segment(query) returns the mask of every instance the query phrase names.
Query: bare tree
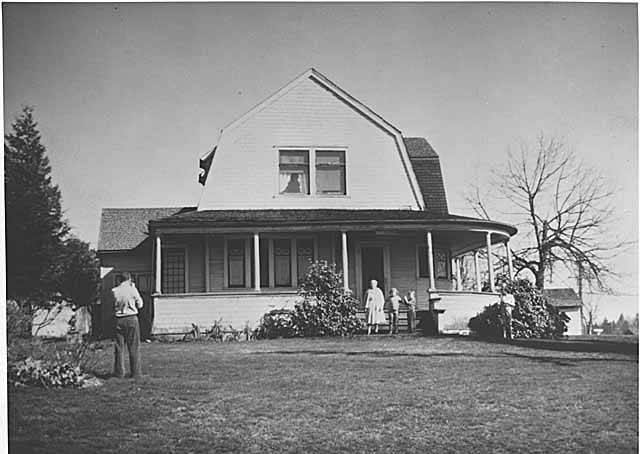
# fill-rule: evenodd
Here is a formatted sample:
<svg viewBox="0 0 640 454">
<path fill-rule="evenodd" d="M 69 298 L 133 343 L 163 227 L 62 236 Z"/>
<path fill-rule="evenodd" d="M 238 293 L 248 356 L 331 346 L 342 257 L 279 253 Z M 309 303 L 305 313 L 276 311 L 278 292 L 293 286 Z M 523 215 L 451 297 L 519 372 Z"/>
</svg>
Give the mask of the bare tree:
<svg viewBox="0 0 640 454">
<path fill-rule="evenodd" d="M 593 334 L 593 329 L 595 324 L 595 320 L 599 309 L 598 305 L 596 301 L 589 301 L 585 302 L 583 301 L 582 309 L 584 316 L 584 322 L 585 334 L 589 335 Z"/>
<path fill-rule="evenodd" d="M 575 275 L 578 263 L 583 267 L 585 280 L 601 289 L 605 288 L 604 278 L 612 273 L 606 262 L 626 243 L 613 241 L 606 227 L 612 216 L 610 201 L 612 194 L 600 176 L 581 162 L 556 139 L 548 139 L 540 135 L 534 150 L 521 143 L 519 153 L 510 153 L 504 167 L 493 172 L 490 186 L 494 192 L 483 193 L 479 187 L 474 187 L 466 198 L 478 216 L 490 219 L 487 200 L 493 198 L 491 206 L 502 207 L 500 214 L 515 219 L 520 231 L 520 239 L 526 243 L 524 247 L 513 251 L 515 271 L 529 270 L 535 278 L 536 287 L 543 289 L 546 277 L 553 272 L 554 265 L 563 264 L 570 273 Z"/>
</svg>

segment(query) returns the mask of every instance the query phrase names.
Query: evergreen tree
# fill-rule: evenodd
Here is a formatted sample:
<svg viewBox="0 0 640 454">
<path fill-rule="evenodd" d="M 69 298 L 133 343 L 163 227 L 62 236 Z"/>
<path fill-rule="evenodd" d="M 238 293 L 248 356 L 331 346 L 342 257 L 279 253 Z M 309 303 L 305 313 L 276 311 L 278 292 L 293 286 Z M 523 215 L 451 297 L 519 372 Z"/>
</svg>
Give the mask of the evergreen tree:
<svg viewBox="0 0 640 454">
<path fill-rule="evenodd" d="M 51 177 L 51 167 L 33 115 L 33 108 L 26 106 L 12 125 L 12 131 L 5 135 L 4 159 L 5 177 L 6 265 L 7 297 L 25 303 L 30 308 L 49 305 L 59 294 L 56 288 L 56 276 L 59 272 L 61 265 L 58 259 L 65 237 L 69 230 L 68 223 L 64 220 L 61 205 L 61 194 L 57 185 L 53 184 Z"/>
<path fill-rule="evenodd" d="M 98 297 L 98 291 L 100 279 L 99 264 L 94 250 L 91 249 L 89 244 L 71 235 L 64 243 L 64 247 L 61 255 L 59 259 L 61 266 L 57 283 L 59 291 L 65 301 L 72 303 L 75 307 L 85 306 L 91 308 L 92 303 L 96 301 Z"/>
<path fill-rule="evenodd" d="M 620 314 L 619 318 L 615 324 L 615 333 L 618 334 L 628 334 L 631 332 L 628 320 L 625 319 L 623 314 Z"/>
</svg>

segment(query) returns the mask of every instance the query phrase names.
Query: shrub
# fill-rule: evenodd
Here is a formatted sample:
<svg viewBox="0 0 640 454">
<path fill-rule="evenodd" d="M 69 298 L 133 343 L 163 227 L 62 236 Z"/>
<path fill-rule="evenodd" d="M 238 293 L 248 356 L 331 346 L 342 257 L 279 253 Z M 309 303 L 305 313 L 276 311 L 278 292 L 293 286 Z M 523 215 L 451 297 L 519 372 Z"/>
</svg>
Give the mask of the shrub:
<svg viewBox="0 0 640 454">
<path fill-rule="evenodd" d="M 271 339 L 285 337 L 291 337 L 296 336 L 297 332 L 294 326 L 293 317 L 294 311 L 286 309 L 274 309 L 263 316 L 260 324 L 255 333 L 255 337 L 261 339 Z"/>
<path fill-rule="evenodd" d="M 54 387 L 80 386 L 88 375 L 84 374 L 95 370 L 100 362 L 108 352 L 103 351 L 104 345 L 100 343 L 91 343 L 79 336 L 71 336 L 65 341 L 47 341 L 37 337 L 27 339 L 15 337 L 7 349 L 8 380 L 13 386 L 39 386 L 47 388 Z"/>
<path fill-rule="evenodd" d="M 511 281 L 506 280 L 500 284 L 504 290 L 514 296 L 515 304 L 512 313 L 511 322 L 512 334 L 514 338 L 552 338 L 562 336 L 566 330 L 566 325 L 568 317 L 549 304 L 541 291 L 532 285 L 528 280 L 519 279 Z M 469 321 L 469 328 L 481 337 L 490 338 L 502 337 L 503 329 L 507 322 L 506 315 L 499 302 L 487 307 Z"/>
<path fill-rule="evenodd" d="M 32 319 L 31 315 L 24 311 L 16 301 L 12 300 L 8 300 L 6 304 L 6 317 L 7 339 L 9 343 L 16 338 L 27 338 L 31 337 L 32 325 Z"/>
<path fill-rule="evenodd" d="M 73 387 L 78 387 L 83 384 L 85 377 L 79 366 L 75 366 L 67 362 L 37 360 L 29 357 L 11 365 L 9 372 L 8 379 L 9 383 L 15 387 L 22 386 L 38 386 L 46 388 Z"/>
<path fill-rule="evenodd" d="M 343 288 L 342 274 L 336 270 L 335 264 L 329 264 L 325 261 L 316 261 L 310 265 L 300 285 L 298 293 L 302 300 L 296 304 L 294 310 L 286 310 L 278 309 L 265 314 L 255 336 L 265 338 L 303 336 L 307 337 L 318 336 L 338 336 L 351 335 L 364 328 L 363 323 L 357 316 L 358 301 L 353 297 L 349 291 Z"/>
<path fill-rule="evenodd" d="M 358 302 L 352 295 L 350 291 L 344 289 L 342 273 L 338 272 L 335 264 L 329 264 L 325 261 L 316 261 L 310 265 L 297 293 L 302 297 L 302 301 L 296 305 L 293 317 L 293 322 L 298 334 L 302 336 L 340 336 L 351 335 L 364 328 L 362 320 L 357 316 Z"/>
<path fill-rule="evenodd" d="M 506 323 L 505 314 L 501 307 L 500 303 L 495 303 L 485 307 L 483 311 L 470 319 L 468 323 L 469 328 L 480 337 L 490 339 L 503 338 L 503 328 Z"/>
</svg>

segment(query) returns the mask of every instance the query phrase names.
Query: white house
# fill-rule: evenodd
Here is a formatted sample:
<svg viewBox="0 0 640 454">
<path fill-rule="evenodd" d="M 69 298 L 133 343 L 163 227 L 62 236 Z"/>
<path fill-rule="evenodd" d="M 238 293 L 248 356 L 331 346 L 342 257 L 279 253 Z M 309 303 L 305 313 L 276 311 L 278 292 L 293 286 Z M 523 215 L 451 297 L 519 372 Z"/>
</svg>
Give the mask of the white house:
<svg viewBox="0 0 640 454">
<path fill-rule="evenodd" d="M 294 304 L 297 284 L 311 260 L 322 259 L 335 262 L 344 275 L 344 285 L 360 298 L 369 279 L 376 278 L 386 293 L 394 286 L 402 293 L 416 289 L 419 310 L 428 310 L 430 301 L 444 311 L 439 326 L 446 329 L 468 319 L 498 298 L 494 288 L 482 293 L 481 272 L 494 282 L 494 263 L 479 263 L 477 251 L 482 248 L 507 253 L 508 273 L 513 273 L 507 245 L 517 229 L 507 224 L 449 214 L 439 157 L 424 137 L 404 137 L 399 129 L 316 70 L 311 68 L 225 128 L 216 147 L 201 159 L 203 193 L 197 206 L 169 208 L 103 209 L 98 249 L 104 271 L 104 289 L 110 289 L 118 272 L 130 271 L 146 299 L 153 302 L 155 334 L 187 332 L 193 322 L 207 329 L 217 320 L 239 327 L 256 325 L 265 311 Z M 460 276 L 461 258 L 468 254 L 475 256 L 475 280 L 472 288 L 464 288 Z"/>
<path fill-rule="evenodd" d="M 568 318 L 566 335 L 574 336 L 583 334 L 582 313 L 582 301 L 572 288 L 545 288 L 544 293 L 550 305 L 555 307 L 559 312 L 563 312 Z"/>
</svg>

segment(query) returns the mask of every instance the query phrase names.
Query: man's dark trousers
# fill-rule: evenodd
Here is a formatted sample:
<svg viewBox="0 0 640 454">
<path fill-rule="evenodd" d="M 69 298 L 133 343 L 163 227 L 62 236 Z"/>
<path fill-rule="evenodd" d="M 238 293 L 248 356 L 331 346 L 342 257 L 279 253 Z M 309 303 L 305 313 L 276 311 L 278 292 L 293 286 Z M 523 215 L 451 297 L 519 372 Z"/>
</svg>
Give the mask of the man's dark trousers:
<svg viewBox="0 0 640 454">
<path fill-rule="evenodd" d="M 125 343 L 129 353 L 129 363 L 132 377 L 136 378 L 140 376 L 141 372 L 141 368 L 139 355 L 140 335 L 140 329 L 137 315 L 129 315 L 131 316 L 116 317 L 115 332 L 116 339 L 115 348 L 115 361 L 114 374 L 119 377 L 124 377 L 125 373 L 124 362 L 124 355 Z"/>
</svg>

